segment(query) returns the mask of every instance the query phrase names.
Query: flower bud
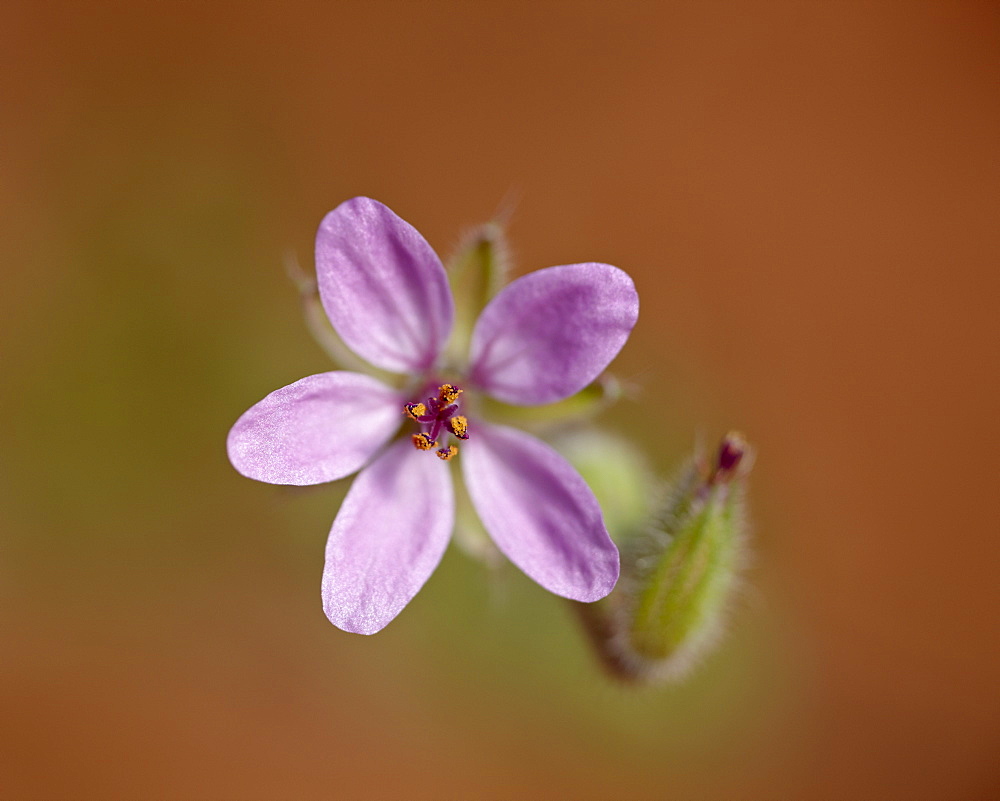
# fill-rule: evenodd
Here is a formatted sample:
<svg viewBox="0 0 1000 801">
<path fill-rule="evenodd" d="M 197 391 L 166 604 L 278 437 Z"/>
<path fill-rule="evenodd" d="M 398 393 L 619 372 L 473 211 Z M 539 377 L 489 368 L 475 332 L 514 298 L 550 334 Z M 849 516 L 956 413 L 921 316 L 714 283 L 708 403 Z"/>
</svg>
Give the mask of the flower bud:
<svg viewBox="0 0 1000 801">
<path fill-rule="evenodd" d="M 620 679 L 635 682 L 655 682 L 683 676 L 718 639 L 745 560 L 746 524 L 745 508 L 746 478 L 752 461 L 750 449 L 740 434 L 726 436 L 710 464 L 695 458 L 680 473 L 658 515 L 643 533 L 631 539 L 622 549 L 622 577 L 613 593 L 598 608 L 579 611 L 603 662 Z"/>
</svg>

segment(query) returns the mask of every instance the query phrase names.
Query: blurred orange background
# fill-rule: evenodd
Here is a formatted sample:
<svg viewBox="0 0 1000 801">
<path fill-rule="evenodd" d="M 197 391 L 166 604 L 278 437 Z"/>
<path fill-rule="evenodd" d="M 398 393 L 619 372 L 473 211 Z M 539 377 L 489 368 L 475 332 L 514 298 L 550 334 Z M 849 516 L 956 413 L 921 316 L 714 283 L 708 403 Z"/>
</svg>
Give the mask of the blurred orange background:
<svg viewBox="0 0 1000 801">
<path fill-rule="evenodd" d="M 982 799 L 1000 796 L 998 652 L 997 329 L 1000 186 L 1000 10 L 995 3 L 12 3 L 5 4 L 0 32 L 0 255 L 2 259 L 0 413 L 0 797 L 15 799 L 255 798 L 436 799 Z M 252 483 L 228 467 L 223 440 L 236 416 L 270 390 L 330 366 L 308 335 L 281 260 L 291 250 L 309 264 L 316 225 L 327 210 L 359 193 L 384 201 L 446 255 L 463 231 L 516 200 L 511 235 L 519 271 L 590 259 L 618 264 L 634 277 L 643 301 L 639 325 L 614 371 L 642 389 L 608 416 L 606 425 L 639 438 L 664 473 L 701 437 L 741 428 L 760 451 L 752 481 L 755 561 L 726 639 L 687 683 L 643 692 L 610 686 L 593 665 L 567 608 L 512 569 L 494 575 L 453 549 L 420 595 L 384 633 L 365 639 L 330 627 L 318 602 L 323 545 L 343 489 L 288 490 Z"/>
</svg>

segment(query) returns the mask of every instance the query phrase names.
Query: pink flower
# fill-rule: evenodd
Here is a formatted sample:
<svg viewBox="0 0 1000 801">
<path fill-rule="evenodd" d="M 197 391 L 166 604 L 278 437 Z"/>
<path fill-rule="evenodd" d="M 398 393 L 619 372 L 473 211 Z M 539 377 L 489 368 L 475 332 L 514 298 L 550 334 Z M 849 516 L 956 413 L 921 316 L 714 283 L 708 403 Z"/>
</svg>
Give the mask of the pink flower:
<svg viewBox="0 0 1000 801">
<path fill-rule="evenodd" d="M 322 587 L 324 609 L 331 622 L 347 631 L 371 635 L 386 626 L 416 594 L 441 560 L 454 526 L 453 464 L 458 464 L 479 517 L 499 549 L 531 578 L 555 594 L 581 601 L 595 601 L 610 593 L 619 576 L 619 553 L 608 535 L 597 500 L 579 474 L 552 447 L 526 433 L 476 418 L 476 396 L 482 392 L 508 404 L 535 405 L 563 400 L 591 383 L 620 351 L 638 318 L 638 298 L 630 277 L 611 265 L 593 263 L 551 267 L 514 280 L 490 301 L 474 326 L 467 366 L 445 365 L 441 356 L 452 329 L 454 305 L 444 267 L 421 234 L 383 205 L 369 198 L 353 198 L 325 217 L 317 234 L 316 263 L 320 298 L 332 325 L 349 348 L 376 368 L 410 377 L 404 392 L 364 374 L 335 371 L 309 376 L 270 394 L 241 416 L 227 437 L 230 462 L 244 476 L 274 484 L 308 485 L 341 479 L 361 469 L 341 506 L 329 536 Z M 392 439 L 403 423 L 411 436 Z"/>
</svg>

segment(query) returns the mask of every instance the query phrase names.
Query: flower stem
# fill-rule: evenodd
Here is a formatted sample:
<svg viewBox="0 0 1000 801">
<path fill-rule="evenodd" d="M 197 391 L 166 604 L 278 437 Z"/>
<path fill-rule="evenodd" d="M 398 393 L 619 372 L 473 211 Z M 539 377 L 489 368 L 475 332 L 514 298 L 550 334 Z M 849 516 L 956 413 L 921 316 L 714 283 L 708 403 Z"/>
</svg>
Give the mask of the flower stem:
<svg viewBox="0 0 1000 801">
<path fill-rule="evenodd" d="M 601 667 L 610 678 L 627 685 L 640 685 L 646 681 L 646 673 L 639 663 L 626 657 L 616 641 L 615 628 L 612 622 L 610 609 L 607 602 L 584 603 L 576 601 L 568 601 L 582 626 L 584 632 Z"/>
</svg>

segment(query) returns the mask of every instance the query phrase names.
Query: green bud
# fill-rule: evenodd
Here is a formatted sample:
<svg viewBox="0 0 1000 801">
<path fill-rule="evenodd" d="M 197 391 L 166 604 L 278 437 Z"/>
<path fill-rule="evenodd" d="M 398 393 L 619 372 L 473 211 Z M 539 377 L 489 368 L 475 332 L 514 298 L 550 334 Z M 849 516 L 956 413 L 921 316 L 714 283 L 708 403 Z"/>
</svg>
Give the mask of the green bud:
<svg viewBox="0 0 1000 801">
<path fill-rule="evenodd" d="M 504 228 L 500 222 L 493 221 L 478 227 L 465 237 L 447 267 L 448 276 L 455 303 L 455 316 L 452 336 L 448 344 L 448 355 L 453 362 L 460 363 L 467 357 L 473 328 L 480 312 L 488 302 L 505 284 L 509 270 L 509 255 Z"/>
<path fill-rule="evenodd" d="M 748 447 L 742 437 L 732 433 L 724 439 L 711 464 L 695 458 L 680 473 L 658 515 L 643 533 L 628 541 L 622 551 L 622 575 L 617 587 L 603 602 L 578 610 L 605 665 L 619 678 L 634 682 L 654 682 L 681 677 L 717 642 L 745 560 L 746 526 L 746 480 L 752 461 Z"/>
</svg>

